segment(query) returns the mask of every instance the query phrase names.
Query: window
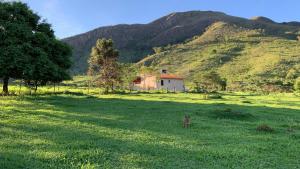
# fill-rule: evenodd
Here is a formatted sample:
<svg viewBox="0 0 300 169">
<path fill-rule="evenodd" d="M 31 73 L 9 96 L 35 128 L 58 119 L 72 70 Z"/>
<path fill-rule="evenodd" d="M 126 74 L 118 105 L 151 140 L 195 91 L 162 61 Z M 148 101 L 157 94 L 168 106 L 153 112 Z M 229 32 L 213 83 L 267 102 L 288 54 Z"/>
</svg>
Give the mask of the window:
<svg viewBox="0 0 300 169">
<path fill-rule="evenodd" d="M 164 80 L 161 80 L 161 86 L 164 86 Z"/>
<path fill-rule="evenodd" d="M 168 80 L 169 83 L 171 83 L 171 80 Z"/>
</svg>

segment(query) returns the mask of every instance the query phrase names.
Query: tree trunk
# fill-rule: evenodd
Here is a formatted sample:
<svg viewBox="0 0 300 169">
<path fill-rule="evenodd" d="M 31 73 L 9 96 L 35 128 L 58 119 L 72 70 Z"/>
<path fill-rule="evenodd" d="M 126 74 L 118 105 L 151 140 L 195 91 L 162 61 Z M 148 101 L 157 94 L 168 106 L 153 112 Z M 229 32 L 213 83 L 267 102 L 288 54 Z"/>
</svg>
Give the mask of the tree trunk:
<svg viewBox="0 0 300 169">
<path fill-rule="evenodd" d="M 8 88 L 9 78 L 8 77 L 4 77 L 3 80 L 3 94 L 6 95 L 8 94 Z"/>
<path fill-rule="evenodd" d="M 36 80 L 35 82 L 34 86 L 35 84 L 35 90 L 34 88 L 35 92 L 34 90 L 35 94 L 36 94 L 38 86 L 38 82 Z"/>
<path fill-rule="evenodd" d="M 107 85 L 105 86 L 105 90 L 104 94 L 108 94 L 109 92 L 109 86 Z"/>
<path fill-rule="evenodd" d="M 114 83 L 112 81 L 111 86 L 111 92 L 114 93 Z"/>
<path fill-rule="evenodd" d="M 89 95 L 90 85 L 90 80 L 88 80 L 88 93 Z"/>
</svg>

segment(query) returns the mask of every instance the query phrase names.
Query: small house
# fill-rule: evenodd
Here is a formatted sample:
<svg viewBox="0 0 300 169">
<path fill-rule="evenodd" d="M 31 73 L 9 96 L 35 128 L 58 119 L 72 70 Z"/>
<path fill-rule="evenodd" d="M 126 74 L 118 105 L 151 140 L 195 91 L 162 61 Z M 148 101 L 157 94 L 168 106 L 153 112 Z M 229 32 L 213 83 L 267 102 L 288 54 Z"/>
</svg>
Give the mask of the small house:
<svg viewBox="0 0 300 169">
<path fill-rule="evenodd" d="M 174 74 L 170 74 L 166 71 L 168 70 L 163 69 L 158 75 L 148 74 L 142 74 L 136 78 L 133 82 L 133 86 L 134 90 L 162 90 L 175 91 L 173 92 L 180 91 L 185 91 L 184 80 L 184 78 Z"/>
</svg>

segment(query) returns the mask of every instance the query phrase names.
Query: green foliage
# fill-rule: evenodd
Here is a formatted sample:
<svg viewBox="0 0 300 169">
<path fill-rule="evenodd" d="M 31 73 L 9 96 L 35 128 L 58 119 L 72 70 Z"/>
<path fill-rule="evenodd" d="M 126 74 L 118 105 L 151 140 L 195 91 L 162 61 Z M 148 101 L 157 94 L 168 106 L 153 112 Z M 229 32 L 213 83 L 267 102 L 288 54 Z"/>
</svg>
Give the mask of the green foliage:
<svg viewBox="0 0 300 169">
<path fill-rule="evenodd" d="M 154 47 L 153 49 L 156 55 L 157 54 L 163 52 L 164 48 L 162 47 Z"/>
<path fill-rule="evenodd" d="M 138 73 L 138 69 L 136 65 L 134 64 L 120 64 L 121 68 L 121 82 L 122 80 L 121 88 L 126 89 L 124 90 L 129 90 L 131 91 L 133 87 L 133 82 L 136 78 L 139 72 Z"/>
<path fill-rule="evenodd" d="M 121 83 L 121 68 L 117 61 L 118 57 L 118 51 L 114 49 L 113 42 L 111 39 L 107 40 L 108 39 L 99 39 L 96 43 L 95 47 L 93 47 L 90 56 L 89 63 L 89 67 L 88 74 L 93 76 L 96 77 L 96 80 L 99 85 L 105 88 L 105 93 L 107 93 L 111 88 L 112 92 L 118 84 Z"/>
<path fill-rule="evenodd" d="M 296 82 L 295 80 L 294 88 L 296 91 L 300 91 L 300 76 L 299 78 L 297 78 Z"/>
<path fill-rule="evenodd" d="M 39 19 L 41 18 L 31 10 L 29 8 L 26 4 L 19 2 L 10 2 L 0 1 L 0 38 L 1 36 L 0 45 L 0 76 L 5 82 L 3 86 L 3 91 L 6 95 L 8 92 L 8 82 L 9 78 L 20 79 L 24 79 L 29 84 L 34 83 L 35 87 L 39 85 L 45 84 L 50 81 L 53 82 L 59 82 L 70 78 L 67 71 L 71 66 L 70 57 L 72 54 L 70 47 L 64 43 L 57 40 L 54 35 L 54 31 L 51 29 L 51 25 Z"/>
<path fill-rule="evenodd" d="M 210 91 L 211 91 L 215 90 L 219 88 L 223 90 L 226 90 L 226 80 L 222 79 L 218 73 L 214 71 L 210 71 L 212 72 L 206 72 L 198 76 L 196 80 L 198 84 L 202 84 L 204 89 Z"/>
<path fill-rule="evenodd" d="M 286 78 L 285 78 L 287 83 L 292 84 L 294 84 L 296 79 L 299 77 L 300 77 L 300 65 L 295 65 L 297 66 L 293 66 L 295 67 L 291 69 L 287 72 Z"/>
</svg>

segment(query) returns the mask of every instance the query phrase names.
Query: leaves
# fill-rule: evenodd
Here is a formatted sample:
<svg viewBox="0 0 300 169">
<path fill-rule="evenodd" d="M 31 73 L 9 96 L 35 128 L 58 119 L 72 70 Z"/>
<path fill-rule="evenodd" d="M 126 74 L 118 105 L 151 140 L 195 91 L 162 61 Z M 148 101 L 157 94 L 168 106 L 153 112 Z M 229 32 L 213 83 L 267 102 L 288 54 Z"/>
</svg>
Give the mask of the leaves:
<svg viewBox="0 0 300 169">
<path fill-rule="evenodd" d="M 0 39 L 1 37 L 0 46 L 0 77 L 23 79 L 28 82 L 33 81 L 45 84 L 47 81 L 58 82 L 70 78 L 67 71 L 71 66 L 70 57 L 72 54 L 71 48 L 67 45 L 55 38 L 54 32 L 49 24 L 44 21 L 40 21 L 40 17 L 31 10 L 29 8 L 26 4 L 19 2 L 6 2 L 0 1 Z"/>
<path fill-rule="evenodd" d="M 90 54 L 88 74 L 97 77 L 96 81 L 99 86 L 103 86 L 106 90 L 107 93 L 110 87 L 112 91 L 116 85 L 117 84 L 121 82 L 121 75 L 120 66 L 117 62 L 118 56 L 118 51 L 114 49 L 113 44 L 113 42 L 110 38 L 109 40 L 105 39 L 100 39 L 96 41 L 96 46 L 92 48 L 91 54 Z"/>
</svg>

